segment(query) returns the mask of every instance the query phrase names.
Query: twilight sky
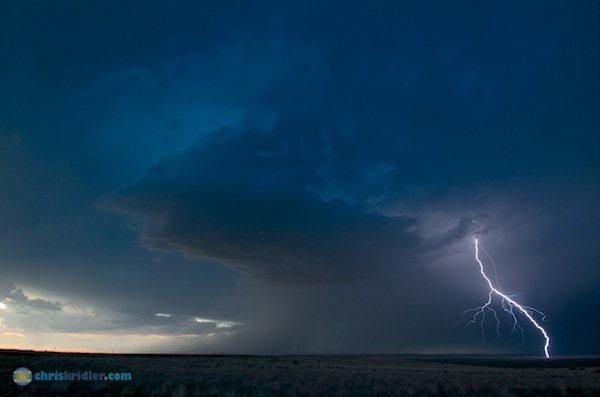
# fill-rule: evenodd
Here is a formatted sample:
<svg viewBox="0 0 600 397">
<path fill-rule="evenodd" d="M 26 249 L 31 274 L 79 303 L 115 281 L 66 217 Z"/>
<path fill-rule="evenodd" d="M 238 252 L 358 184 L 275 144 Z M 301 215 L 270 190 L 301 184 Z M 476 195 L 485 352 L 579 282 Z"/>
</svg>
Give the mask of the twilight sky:
<svg viewBox="0 0 600 397">
<path fill-rule="evenodd" d="M 484 327 L 459 323 L 462 311 L 487 301 L 487 290 L 474 257 L 474 236 L 478 237 L 496 263 L 497 282 L 504 292 L 546 312 L 552 354 L 599 353 L 600 249 L 600 4 L 595 1 L 365 1 L 61 1 L 2 1 L 0 13 L 0 347 L 132 352 L 247 353 L 494 353 L 541 354 L 542 337 L 536 329 L 523 322 L 524 336 L 511 334 L 507 315 L 497 306 L 503 324 L 498 338 L 490 313 Z"/>
</svg>

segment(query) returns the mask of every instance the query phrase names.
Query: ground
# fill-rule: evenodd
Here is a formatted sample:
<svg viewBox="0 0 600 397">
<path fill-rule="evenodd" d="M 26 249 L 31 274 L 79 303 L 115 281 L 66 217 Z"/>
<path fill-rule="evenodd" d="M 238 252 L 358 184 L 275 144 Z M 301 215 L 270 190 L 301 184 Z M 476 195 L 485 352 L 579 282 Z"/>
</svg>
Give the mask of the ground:
<svg viewBox="0 0 600 397">
<path fill-rule="evenodd" d="M 79 354 L 2 351 L 0 355 L 0 395 L 33 396 L 274 396 L 498 396 L 506 397 L 545 396 L 600 396 L 600 358 L 560 358 L 552 360 L 511 357 L 494 357 L 472 356 L 468 357 L 375 355 L 341 356 L 239 356 L 217 355 L 135 355 Z M 14 369 L 26 366 L 33 374 L 41 372 L 100 372 L 131 373 L 132 381 L 33 381 L 25 386 L 18 386 L 12 379 Z"/>
</svg>

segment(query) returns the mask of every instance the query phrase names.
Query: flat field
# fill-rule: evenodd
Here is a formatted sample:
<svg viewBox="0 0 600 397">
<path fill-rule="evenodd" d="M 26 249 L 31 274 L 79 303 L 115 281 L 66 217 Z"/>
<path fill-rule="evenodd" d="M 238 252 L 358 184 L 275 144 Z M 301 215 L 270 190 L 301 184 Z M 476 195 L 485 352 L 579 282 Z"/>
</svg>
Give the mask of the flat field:
<svg viewBox="0 0 600 397">
<path fill-rule="evenodd" d="M 480 357 L 368 355 L 326 356 L 250 356 L 206 355 L 132 355 L 46 353 L 0 351 L 0 395 L 31 396 L 300 396 L 332 397 L 337 396 L 539 396 L 600 396 L 600 358 L 554 358 L 549 360 L 512 357 Z M 34 381 L 21 387 L 12 381 L 13 370 L 24 366 L 34 373 L 83 373 L 87 371 L 102 373 L 131 373 L 132 379 L 123 381 Z"/>
</svg>

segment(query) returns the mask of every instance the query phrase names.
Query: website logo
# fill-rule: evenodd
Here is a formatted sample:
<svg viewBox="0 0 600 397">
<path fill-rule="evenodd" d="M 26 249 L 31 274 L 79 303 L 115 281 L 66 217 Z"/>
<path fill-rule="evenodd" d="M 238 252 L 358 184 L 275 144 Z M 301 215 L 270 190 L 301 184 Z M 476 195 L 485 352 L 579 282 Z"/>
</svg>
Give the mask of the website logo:
<svg viewBox="0 0 600 397">
<path fill-rule="evenodd" d="M 13 373 L 13 380 L 17 385 L 21 386 L 25 386 L 29 384 L 32 380 L 33 378 L 32 373 L 29 369 L 24 367 L 21 367 L 16 369 Z"/>
<path fill-rule="evenodd" d="M 123 382 L 132 381 L 133 376 L 131 372 L 100 372 L 85 370 L 87 371 L 38 371 L 34 373 L 25 367 L 19 367 L 13 373 L 13 381 L 20 386 L 26 386 L 34 380 L 37 382 L 68 381 L 89 381 L 112 382 Z"/>
</svg>

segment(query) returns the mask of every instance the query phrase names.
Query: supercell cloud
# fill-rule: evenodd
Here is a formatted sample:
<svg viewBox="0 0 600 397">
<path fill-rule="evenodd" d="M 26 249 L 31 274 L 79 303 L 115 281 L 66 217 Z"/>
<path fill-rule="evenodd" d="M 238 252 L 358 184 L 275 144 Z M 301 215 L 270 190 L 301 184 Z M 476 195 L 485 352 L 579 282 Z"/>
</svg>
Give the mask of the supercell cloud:
<svg viewBox="0 0 600 397">
<path fill-rule="evenodd" d="M 0 5 L 0 87 L 0 346 L 131 351 L 264 353 L 539 352 L 535 330 L 525 329 L 526 341 L 509 336 L 483 343 L 479 329 L 456 327 L 461 311 L 487 297 L 473 257 L 473 237 L 477 234 L 497 263 L 498 278 L 507 293 L 519 293 L 521 303 L 545 309 L 555 353 L 599 353 L 598 326 L 586 318 L 600 303 L 599 283 L 600 121 L 600 56 L 596 1 L 545 5 L 514 3 L 379 2 L 372 5 L 343 2 L 147 2 L 93 3 L 35 2 Z"/>
</svg>

